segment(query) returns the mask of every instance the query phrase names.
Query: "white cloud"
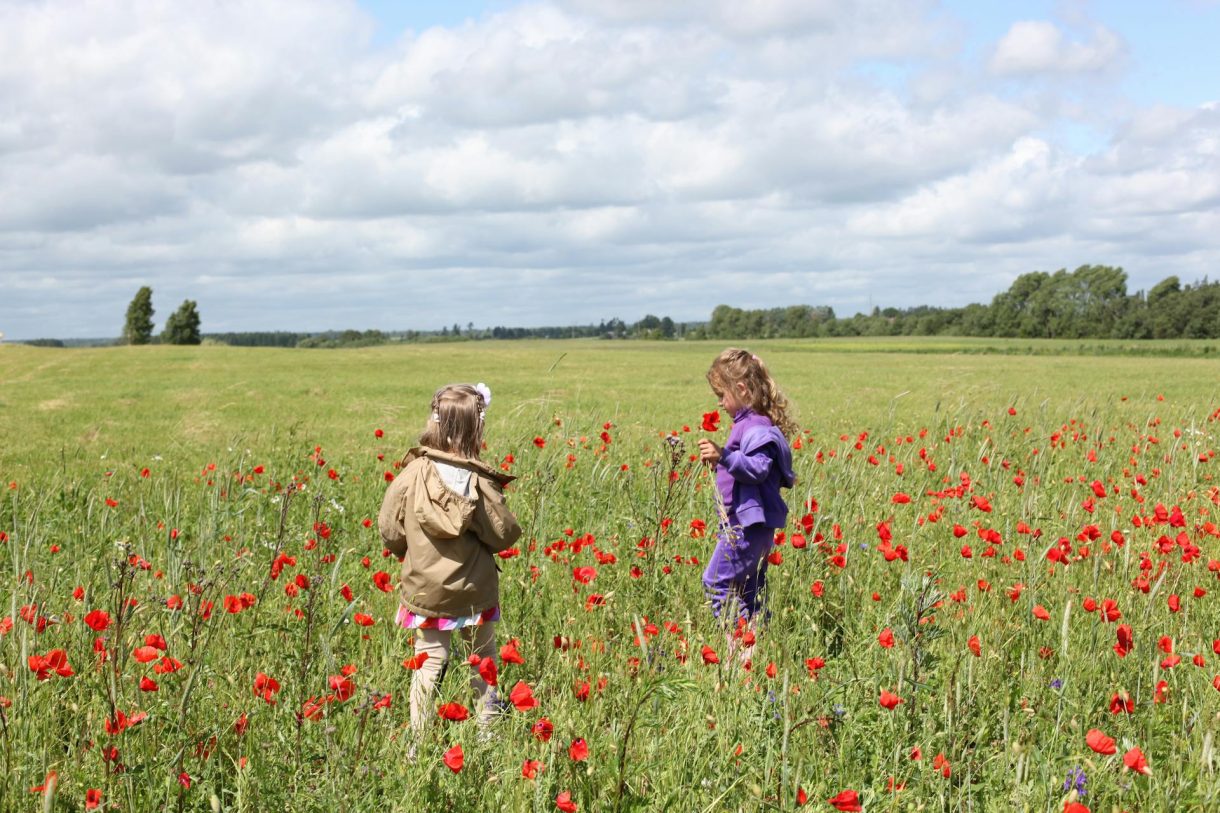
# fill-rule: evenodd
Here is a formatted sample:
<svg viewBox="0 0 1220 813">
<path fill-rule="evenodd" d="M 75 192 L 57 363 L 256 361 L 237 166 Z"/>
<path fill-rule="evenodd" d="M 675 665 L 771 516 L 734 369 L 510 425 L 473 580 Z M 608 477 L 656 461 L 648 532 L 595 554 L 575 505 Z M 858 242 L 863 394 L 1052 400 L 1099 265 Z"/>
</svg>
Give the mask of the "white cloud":
<svg viewBox="0 0 1220 813">
<path fill-rule="evenodd" d="M 720 301 L 757 307 L 797 302 L 829 304 L 845 315 L 869 305 L 961 304 L 988 300 L 1021 271 L 1086 262 L 1122 263 L 1145 288 L 1169 258 L 1184 279 L 1211 273 L 1220 254 L 1218 110 L 1112 105 L 1126 45 L 1100 23 L 1078 42 L 1050 23 L 1017 23 L 993 49 L 989 73 L 973 71 L 959 28 L 930 2 L 768 0 L 758 3 L 561 0 L 514 5 L 486 18 L 407 34 L 387 46 L 372 45 L 372 22 L 347 0 L 176 3 L 169 0 L 0 2 L 0 329 L 13 336 L 115 335 L 134 289 L 150 283 L 162 317 L 184 298 L 197 299 L 206 330 L 570 323 L 650 312 L 700 320 Z M 1082 122 L 1095 129 L 1101 147 L 1082 152 L 1056 133 Z M 1077 75 L 1096 83 L 1099 93 L 1076 94 L 1045 78 Z"/>
<path fill-rule="evenodd" d="M 989 62 L 989 70 L 997 75 L 1064 74 L 1093 73 L 1113 68 L 1125 55 L 1126 47 L 1122 39 L 1113 31 L 1101 25 L 1093 26 L 1091 42 L 1069 41 L 1057 25 L 1048 21 L 1021 21 L 1015 23 L 997 44 Z"/>
</svg>

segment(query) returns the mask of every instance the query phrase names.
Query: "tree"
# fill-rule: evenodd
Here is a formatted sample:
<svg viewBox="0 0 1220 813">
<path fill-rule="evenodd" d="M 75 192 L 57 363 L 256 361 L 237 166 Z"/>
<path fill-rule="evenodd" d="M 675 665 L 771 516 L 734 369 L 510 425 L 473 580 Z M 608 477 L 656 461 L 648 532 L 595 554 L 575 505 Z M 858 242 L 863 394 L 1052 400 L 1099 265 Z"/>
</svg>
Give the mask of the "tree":
<svg viewBox="0 0 1220 813">
<path fill-rule="evenodd" d="M 140 345 L 148 344 L 152 337 L 153 325 L 152 319 L 154 312 L 152 304 L 152 291 L 150 287 L 142 286 L 129 305 L 126 314 L 126 319 L 122 337 L 125 344 Z"/>
<path fill-rule="evenodd" d="M 197 309 L 197 303 L 192 300 L 185 300 L 179 308 L 166 321 L 161 337 L 163 343 L 179 345 L 197 345 L 201 343 L 200 326 L 200 319 Z"/>
</svg>

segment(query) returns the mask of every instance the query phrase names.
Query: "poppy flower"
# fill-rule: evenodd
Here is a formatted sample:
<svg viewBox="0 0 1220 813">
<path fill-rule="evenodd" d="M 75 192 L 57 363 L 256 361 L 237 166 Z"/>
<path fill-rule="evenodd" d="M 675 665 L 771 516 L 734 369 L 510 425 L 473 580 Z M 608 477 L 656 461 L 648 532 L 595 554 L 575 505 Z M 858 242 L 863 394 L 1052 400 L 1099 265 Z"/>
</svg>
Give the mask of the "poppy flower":
<svg viewBox="0 0 1220 813">
<path fill-rule="evenodd" d="M 1135 707 L 1134 701 L 1126 691 L 1121 692 L 1115 692 L 1110 700 L 1109 709 L 1112 714 L 1116 714 L 1123 713 L 1130 714 L 1134 713 Z"/>
<path fill-rule="evenodd" d="M 884 628 L 878 636 L 878 641 L 881 647 L 889 649 L 893 647 L 895 641 L 893 631 L 889 628 Z"/>
<path fill-rule="evenodd" d="M 589 751 L 587 744 L 584 738 L 576 738 L 571 743 L 569 749 L 569 755 L 572 761 L 584 761 L 588 759 Z"/>
<path fill-rule="evenodd" d="M 483 657 L 479 662 L 477 666 L 477 670 L 481 678 L 490 686 L 496 686 L 498 679 L 498 673 L 496 664 L 494 659 L 490 657 Z"/>
<path fill-rule="evenodd" d="M 571 800 L 571 795 L 569 791 L 565 790 L 558 794 L 555 801 L 556 808 L 564 813 L 574 813 L 578 810 L 578 806 Z"/>
<path fill-rule="evenodd" d="M 1120 657 L 1126 657 L 1133 647 L 1132 632 L 1130 625 L 1124 624 L 1118 626 L 1116 631 L 1117 637 L 1117 642 L 1113 649 Z"/>
<path fill-rule="evenodd" d="M 89 788 L 86 793 L 85 808 L 88 810 L 96 809 L 100 806 L 103 797 L 101 789 Z"/>
<path fill-rule="evenodd" d="M 469 715 L 468 709 L 464 705 L 454 702 L 443 704 L 437 708 L 437 715 L 442 719 L 455 722 L 459 722 L 468 719 Z"/>
<path fill-rule="evenodd" d="M 970 651 L 977 657 L 981 657 L 981 645 L 980 640 L 977 635 L 973 635 L 967 640 L 967 645 Z"/>
<path fill-rule="evenodd" d="M 545 447 L 546 443 L 545 439 L 537 435 L 533 440 L 533 444 L 540 449 Z"/>
<path fill-rule="evenodd" d="M 706 665 L 720 664 L 720 659 L 716 652 L 708 645 L 704 645 L 701 650 L 701 654 L 703 661 Z"/>
<path fill-rule="evenodd" d="M 136 648 L 133 652 L 133 656 L 139 663 L 147 663 L 159 658 L 160 654 L 156 647 L 146 645 Z"/>
<path fill-rule="evenodd" d="M 896 694 L 885 689 L 881 689 L 879 702 L 882 707 L 888 710 L 892 710 L 905 701 Z"/>
<path fill-rule="evenodd" d="M 520 642 L 514 638 L 500 648 L 500 661 L 504 663 L 521 664 L 525 663 L 524 659 L 519 652 L 518 647 Z"/>
<path fill-rule="evenodd" d="M 518 681 L 513 687 L 509 695 L 509 699 L 516 709 L 523 712 L 540 705 L 534 697 L 531 688 L 523 681 Z"/>
<path fill-rule="evenodd" d="M 703 414 L 701 427 L 703 431 L 712 432 L 718 431 L 718 424 L 720 417 L 719 411 L 712 411 Z"/>
<path fill-rule="evenodd" d="M 1094 751 L 1102 755 L 1111 755 L 1117 752 L 1115 741 L 1097 729 L 1090 729 L 1086 734 L 1086 744 Z"/>
<path fill-rule="evenodd" d="M 1082 803 L 1065 801 L 1064 804 L 1063 813 L 1090 813 L 1089 808 Z"/>
<path fill-rule="evenodd" d="M 139 687 L 141 691 L 148 692 L 156 692 L 159 688 L 157 683 L 146 676 L 142 676 L 139 682 Z"/>
<path fill-rule="evenodd" d="M 543 769 L 543 764 L 538 760 L 524 759 L 521 772 L 523 778 L 528 779 L 535 779 L 539 771 Z"/>
<path fill-rule="evenodd" d="M 373 576 L 373 581 L 376 587 L 383 592 L 390 593 L 393 589 L 392 580 L 389 574 L 383 571 L 377 571 Z"/>
<path fill-rule="evenodd" d="M 843 790 L 834 797 L 827 800 L 830 805 L 840 811 L 855 812 L 862 811 L 862 806 L 857 792 L 853 790 Z"/>
<path fill-rule="evenodd" d="M 95 609 L 84 616 L 83 620 L 85 624 L 95 631 L 100 632 L 105 630 L 110 626 L 111 620 L 109 614 L 101 610 Z"/>
<path fill-rule="evenodd" d="M 1047 621 L 1050 617 L 1049 612 L 1040 603 L 1034 606 L 1032 612 L 1034 617 L 1042 621 Z"/>
<path fill-rule="evenodd" d="M 1123 760 L 1125 767 L 1130 770 L 1146 775 L 1151 775 L 1151 770 L 1142 751 L 1138 747 L 1134 747 L 1124 754 Z"/>
<path fill-rule="evenodd" d="M 548 742 L 551 738 L 553 734 L 553 724 L 545 717 L 541 717 L 531 728 L 532 735 L 541 742 Z"/>
<path fill-rule="evenodd" d="M 402 665 L 406 668 L 413 671 L 419 669 L 428 659 L 430 655 L 426 652 L 420 652 L 404 660 Z"/>
<path fill-rule="evenodd" d="M 457 774 L 462 770 L 464 763 L 464 753 L 460 743 L 455 745 L 446 751 L 443 756 L 444 763 L 453 773 Z"/>
</svg>

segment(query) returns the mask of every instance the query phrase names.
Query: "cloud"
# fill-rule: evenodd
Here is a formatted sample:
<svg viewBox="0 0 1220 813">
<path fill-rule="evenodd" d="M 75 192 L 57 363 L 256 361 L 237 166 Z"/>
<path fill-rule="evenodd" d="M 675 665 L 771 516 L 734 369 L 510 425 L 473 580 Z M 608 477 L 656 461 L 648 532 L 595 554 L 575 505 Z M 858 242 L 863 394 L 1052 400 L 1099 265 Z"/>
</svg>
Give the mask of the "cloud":
<svg viewBox="0 0 1220 813">
<path fill-rule="evenodd" d="M 987 66 L 993 74 L 1004 76 L 1034 75 L 1038 74 L 1061 75 L 1101 72 L 1115 67 L 1126 55 L 1126 45 L 1115 32 L 1102 25 L 1094 25 L 1090 42 L 1069 41 L 1058 26 L 1048 21 L 1022 21 L 1014 23 L 996 45 Z"/>
<path fill-rule="evenodd" d="M 1126 44 L 1099 22 L 1078 42 L 1050 23 L 1017 22 L 990 52 L 990 71 L 976 71 L 959 26 L 932 3 L 769 0 L 755 4 L 570 0 L 521 3 L 457 25 L 410 31 L 388 44 L 373 42 L 374 22 L 348 0 L 175 3 L 168 0 L 63 0 L 0 4 L 0 317 L 9 337 L 116 335 L 134 290 L 149 283 L 161 318 L 185 298 L 197 299 L 205 330 L 377 328 L 551 324 L 658 315 L 701 320 L 721 301 L 757 308 L 801 302 L 832 305 L 842 315 L 876 305 L 957 304 L 988 300 L 1022 271 L 1088 262 L 1125 264 L 1139 286 L 1172 272 L 1189 279 L 1211 272 L 1219 254 L 1217 109 L 1115 104 Z M 1083 122 L 1095 130 L 1092 148 L 1082 149 L 1062 132 Z M 1054 77 L 1080 77 L 1098 91 L 1084 95 Z"/>
</svg>

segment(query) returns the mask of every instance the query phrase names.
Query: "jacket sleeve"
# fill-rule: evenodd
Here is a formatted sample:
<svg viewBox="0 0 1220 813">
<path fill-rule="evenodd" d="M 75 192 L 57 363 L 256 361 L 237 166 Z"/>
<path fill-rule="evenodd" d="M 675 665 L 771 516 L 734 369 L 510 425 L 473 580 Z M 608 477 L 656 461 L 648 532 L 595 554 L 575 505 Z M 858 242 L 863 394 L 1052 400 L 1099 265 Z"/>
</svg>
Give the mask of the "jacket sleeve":
<svg viewBox="0 0 1220 813">
<path fill-rule="evenodd" d="M 478 503 L 471 520 L 471 529 L 477 535 L 481 542 L 494 552 L 500 552 L 511 546 L 521 535 L 522 529 L 515 516 L 507 507 L 502 488 L 492 480 L 482 477 L 477 477 Z"/>
<path fill-rule="evenodd" d="M 760 484 L 766 481 L 771 470 L 774 460 L 764 447 L 752 454 L 748 454 L 741 449 L 728 452 L 721 460 L 721 464 L 736 481 L 753 484 Z"/>
<path fill-rule="evenodd" d="M 407 543 L 403 521 L 405 506 L 404 496 L 399 481 L 395 480 L 386 491 L 378 518 L 378 525 L 380 534 L 384 547 L 389 550 L 400 560 L 406 555 Z"/>
</svg>

